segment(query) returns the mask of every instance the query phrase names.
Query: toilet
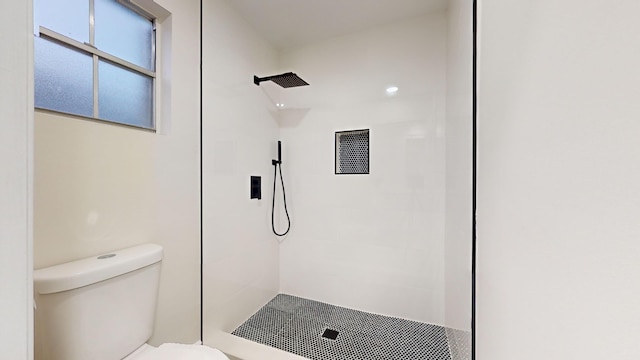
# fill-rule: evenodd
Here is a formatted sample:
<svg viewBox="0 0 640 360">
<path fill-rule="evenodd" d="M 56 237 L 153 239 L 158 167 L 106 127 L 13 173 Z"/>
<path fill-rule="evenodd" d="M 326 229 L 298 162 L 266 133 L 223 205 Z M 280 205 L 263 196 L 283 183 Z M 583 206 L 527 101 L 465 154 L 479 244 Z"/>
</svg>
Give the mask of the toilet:
<svg viewBox="0 0 640 360">
<path fill-rule="evenodd" d="M 35 316 L 35 360 L 229 360 L 221 351 L 206 346 L 167 343 L 156 347 L 146 344 L 153 331 L 163 248 L 154 244 L 146 244 L 101 255 L 53 266 L 34 271 Z"/>
</svg>

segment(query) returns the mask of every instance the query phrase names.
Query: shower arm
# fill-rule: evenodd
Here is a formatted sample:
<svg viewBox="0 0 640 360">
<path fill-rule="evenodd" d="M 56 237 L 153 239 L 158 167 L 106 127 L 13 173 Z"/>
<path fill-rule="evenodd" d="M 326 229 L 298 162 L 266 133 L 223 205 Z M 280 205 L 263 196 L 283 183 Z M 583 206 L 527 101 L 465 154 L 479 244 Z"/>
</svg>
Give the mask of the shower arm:
<svg viewBox="0 0 640 360">
<path fill-rule="evenodd" d="M 279 75 L 270 76 L 261 78 L 254 75 L 254 84 L 256 85 L 260 85 L 260 83 L 265 81 L 269 81 L 277 77 Z"/>
</svg>

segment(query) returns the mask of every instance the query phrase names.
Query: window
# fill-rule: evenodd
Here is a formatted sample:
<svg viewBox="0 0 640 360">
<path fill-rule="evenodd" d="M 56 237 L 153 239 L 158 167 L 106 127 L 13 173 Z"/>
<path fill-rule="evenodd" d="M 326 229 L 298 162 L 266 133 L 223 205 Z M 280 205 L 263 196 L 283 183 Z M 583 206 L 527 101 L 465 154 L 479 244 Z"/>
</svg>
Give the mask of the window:
<svg viewBox="0 0 640 360">
<path fill-rule="evenodd" d="M 363 130 L 343 131 L 335 133 L 335 174 L 369 174 L 369 129 Z"/>
<path fill-rule="evenodd" d="M 154 129 L 155 67 L 155 21 L 153 16 L 125 0 L 34 0 L 35 48 L 35 107 L 149 129 Z"/>
</svg>

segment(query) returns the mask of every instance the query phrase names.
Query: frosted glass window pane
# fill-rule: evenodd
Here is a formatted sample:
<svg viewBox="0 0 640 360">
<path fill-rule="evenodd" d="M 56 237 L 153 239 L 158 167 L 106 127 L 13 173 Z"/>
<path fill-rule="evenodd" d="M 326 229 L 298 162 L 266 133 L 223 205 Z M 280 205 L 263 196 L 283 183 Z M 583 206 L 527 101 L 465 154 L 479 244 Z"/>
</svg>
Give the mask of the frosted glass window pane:
<svg viewBox="0 0 640 360">
<path fill-rule="evenodd" d="M 39 34 L 39 26 L 42 26 L 61 34 L 81 42 L 89 42 L 89 31 L 90 25 L 89 16 L 89 0 L 34 0 L 33 8 L 34 10 L 34 33 Z"/>
<path fill-rule="evenodd" d="M 99 49 L 154 72 L 152 55 L 153 33 L 153 25 L 151 21 L 143 17 L 127 7 L 120 4 L 114 0 L 95 0 L 95 45 Z"/>
<path fill-rule="evenodd" d="M 35 36 L 34 41 L 34 52 L 35 102 L 35 107 L 86 116 L 93 117 L 93 60 L 91 56 Z"/>
<path fill-rule="evenodd" d="M 125 124 L 148 128 L 153 128 L 152 116 L 153 98 L 153 82 L 151 78 L 100 60 L 99 65 L 98 94 L 99 108 L 99 118 Z"/>
</svg>

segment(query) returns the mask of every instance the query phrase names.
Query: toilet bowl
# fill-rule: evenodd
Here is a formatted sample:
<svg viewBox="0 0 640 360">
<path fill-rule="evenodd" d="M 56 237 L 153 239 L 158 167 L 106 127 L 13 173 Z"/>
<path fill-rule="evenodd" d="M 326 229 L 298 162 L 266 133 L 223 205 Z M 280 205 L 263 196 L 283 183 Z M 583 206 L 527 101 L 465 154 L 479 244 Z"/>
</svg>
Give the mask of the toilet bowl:
<svg viewBox="0 0 640 360">
<path fill-rule="evenodd" d="M 146 344 L 153 332 L 161 262 L 163 255 L 163 248 L 154 244 L 146 244 L 34 271 L 35 316 L 35 360 L 229 360 L 222 352 L 202 345 L 163 344 L 156 348 Z"/>
</svg>

